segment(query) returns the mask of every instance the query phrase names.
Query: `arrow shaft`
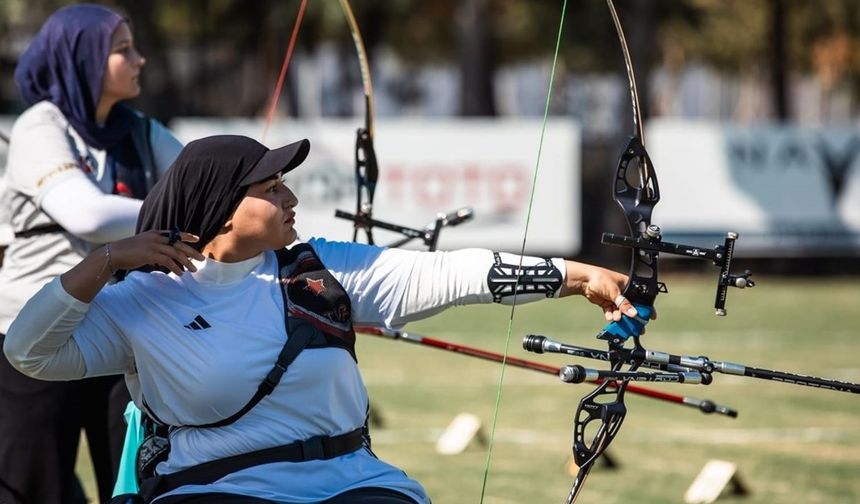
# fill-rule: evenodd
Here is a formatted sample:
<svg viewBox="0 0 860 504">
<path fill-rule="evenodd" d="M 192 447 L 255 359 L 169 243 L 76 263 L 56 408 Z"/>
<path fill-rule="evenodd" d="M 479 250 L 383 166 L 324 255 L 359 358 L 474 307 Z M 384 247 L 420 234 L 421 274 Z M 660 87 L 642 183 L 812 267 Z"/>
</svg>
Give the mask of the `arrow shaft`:
<svg viewBox="0 0 860 504">
<path fill-rule="evenodd" d="M 474 347 L 463 345 L 399 330 L 363 326 L 354 328 L 356 332 L 422 345 L 473 357 L 500 363 L 504 362 L 512 366 L 558 376 L 561 368 L 533 361 L 508 356 Z M 707 412 L 703 408 L 703 404 L 712 404 L 710 401 L 669 393 L 640 386 L 629 384 L 626 392 L 659 400 L 688 406 Z M 716 411 L 724 414 L 731 409 L 718 406 Z M 603 379 L 599 378 L 595 380 L 587 380 L 592 383 L 603 383 Z"/>
</svg>

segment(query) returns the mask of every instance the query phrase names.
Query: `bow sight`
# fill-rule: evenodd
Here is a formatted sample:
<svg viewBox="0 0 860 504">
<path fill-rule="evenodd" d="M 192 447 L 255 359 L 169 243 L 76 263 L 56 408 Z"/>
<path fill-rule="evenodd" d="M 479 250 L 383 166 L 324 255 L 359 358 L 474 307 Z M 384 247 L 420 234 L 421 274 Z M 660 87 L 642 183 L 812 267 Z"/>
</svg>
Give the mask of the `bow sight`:
<svg viewBox="0 0 860 504">
<path fill-rule="evenodd" d="M 716 314 L 724 317 L 727 313 L 725 307 L 729 287 L 743 288 L 756 286 L 748 269 L 741 275 L 731 274 L 730 269 L 738 233 L 727 232 L 724 244 L 716 246 L 712 249 L 663 241 L 661 228 L 651 223 L 651 215 L 660 198 L 657 176 L 642 140 L 641 131 L 637 127 L 635 136 L 631 138 L 618 163 L 613 183 L 613 198 L 623 211 L 630 231 L 629 236 L 603 232 L 601 243 L 629 248 L 633 251 L 629 275 L 630 280 L 624 294 L 636 307 L 642 317 L 639 321 L 610 324 L 599 336 L 603 339 L 618 337 L 624 339 L 640 333 L 651 314 L 653 303 L 658 293 L 668 293 L 665 283 L 658 281 L 657 264 L 659 252 L 700 259 L 711 259 L 720 269 L 720 276 L 717 282 L 715 305 Z"/>
<path fill-rule="evenodd" d="M 656 253 L 660 252 L 706 260 L 711 259 L 716 266 L 721 268 L 717 282 L 715 304 L 715 313 L 719 316 L 728 315 L 725 306 L 729 286 L 742 289 L 755 287 L 750 270 L 745 270 L 743 274 L 731 274 L 730 269 L 738 234 L 734 232 L 727 232 L 724 244 L 709 248 L 674 243 L 663 241 L 660 227 L 652 224 L 647 227 L 643 236 L 634 237 L 609 233 L 603 233 L 601 242 L 605 244 L 619 246 L 648 251 Z M 659 292 L 669 292 L 663 283 L 657 282 Z"/>
</svg>

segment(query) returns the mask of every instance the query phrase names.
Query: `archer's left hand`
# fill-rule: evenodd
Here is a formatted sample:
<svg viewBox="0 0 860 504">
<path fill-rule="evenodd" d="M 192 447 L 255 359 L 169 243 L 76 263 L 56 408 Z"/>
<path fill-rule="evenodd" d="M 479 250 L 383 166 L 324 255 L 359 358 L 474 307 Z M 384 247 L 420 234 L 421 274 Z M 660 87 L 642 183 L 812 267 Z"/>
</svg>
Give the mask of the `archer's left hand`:
<svg viewBox="0 0 860 504">
<path fill-rule="evenodd" d="M 632 317 L 637 315 L 636 308 L 621 294 L 629 279 L 626 275 L 602 267 L 571 261 L 565 261 L 566 267 L 566 280 L 560 295 L 565 296 L 575 294 L 582 295 L 592 303 L 601 307 L 607 321 L 619 321 L 623 314 Z M 651 318 L 657 318 L 655 313 Z"/>
</svg>

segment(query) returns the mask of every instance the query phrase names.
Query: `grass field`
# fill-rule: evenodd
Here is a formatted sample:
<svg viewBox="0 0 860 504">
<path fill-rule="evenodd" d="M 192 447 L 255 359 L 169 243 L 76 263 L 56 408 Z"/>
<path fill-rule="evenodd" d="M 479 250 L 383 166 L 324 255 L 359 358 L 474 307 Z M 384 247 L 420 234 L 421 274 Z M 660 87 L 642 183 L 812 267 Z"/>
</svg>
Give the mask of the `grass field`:
<svg viewBox="0 0 860 504">
<path fill-rule="evenodd" d="M 740 410 L 739 419 L 702 414 L 693 409 L 628 394 L 628 418 L 609 451 L 620 468 L 595 467 L 578 503 L 683 503 L 683 494 L 707 461 L 720 458 L 737 464 L 739 474 L 752 493 L 745 497 L 724 496 L 720 502 L 771 503 L 860 503 L 860 396 L 719 374 L 711 386 L 671 385 L 654 386 L 669 392 L 713 400 Z M 855 277 L 844 281 L 761 278 L 755 290 L 730 292 L 727 318 L 714 317 L 712 277 L 666 276 L 671 294 L 658 298 L 659 319 L 652 323 L 642 342 L 648 348 L 682 354 L 707 355 L 714 359 L 860 382 L 857 333 L 860 322 L 860 283 Z M 373 431 L 375 452 L 381 457 L 401 467 L 424 484 L 436 504 L 479 503 L 487 446 L 476 442 L 461 455 L 441 456 L 433 451 L 437 437 L 458 412 L 470 412 L 481 418 L 488 436 L 500 373 L 500 365 L 430 348 L 359 335 L 359 360 L 375 407 L 385 424 Z M 591 386 L 563 384 L 553 376 L 509 367 L 506 371 L 492 459 L 484 503 L 562 503 L 572 481 L 565 468 L 570 455 L 572 417 L 579 400 Z M 593 336 L 602 324 L 599 311 L 581 299 L 565 299 L 517 307 L 509 355 L 556 365 L 578 362 L 558 355 L 533 355 L 521 350 L 520 340 L 525 333 L 543 334 L 562 341 L 603 348 Z M 459 308 L 407 328 L 414 332 L 502 353 L 510 310 L 499 305 Z M 91 475 L 83 459 L 78 471 L 92 496 Z M 599 368 L 597 361 L 578 361 Z"/>
</svg>

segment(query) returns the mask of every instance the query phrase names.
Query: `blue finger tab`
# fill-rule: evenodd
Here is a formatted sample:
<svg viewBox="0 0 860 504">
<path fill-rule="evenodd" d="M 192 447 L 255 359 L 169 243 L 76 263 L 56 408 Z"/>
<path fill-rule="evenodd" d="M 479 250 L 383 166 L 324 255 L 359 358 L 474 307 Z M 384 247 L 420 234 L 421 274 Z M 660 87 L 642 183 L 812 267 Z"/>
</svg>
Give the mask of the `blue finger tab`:
<svg viewBox="0 0 860 504">
<path fill-rule="evenodd" d="M 626 340 L 631 337 L 640 335 L 645 326 L 650 319 L 654 307 L 634 303 L 634 306 L 639 314 L 632 318 L 624 314 L 621 320 L 611 322 L 605 326 L 597 336 L 600 339 L 612 339 L 616 337 Z"/>
</svg>

